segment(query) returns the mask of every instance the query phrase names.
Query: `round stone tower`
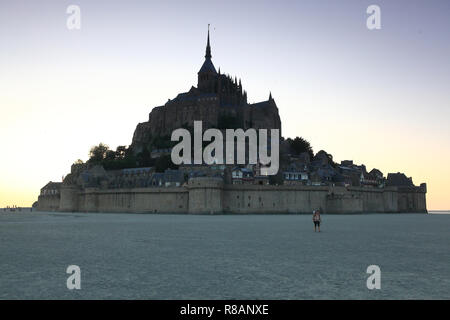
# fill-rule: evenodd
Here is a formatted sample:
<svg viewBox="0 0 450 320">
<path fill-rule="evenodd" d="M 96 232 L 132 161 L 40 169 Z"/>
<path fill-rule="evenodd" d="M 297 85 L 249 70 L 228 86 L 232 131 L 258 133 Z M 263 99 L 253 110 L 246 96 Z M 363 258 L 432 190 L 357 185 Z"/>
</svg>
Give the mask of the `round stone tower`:
<svg viewBox="0 0 450 320">
<path fill-rule="evenodd" d="M 60 190 L 60 206 L 59 210 L 61 211 L 68 212 L 77 212 L 78 210 L 78 194 L 79 190 L 77 187 L 73 186 L 69 186 L 63 185 Z"/>
<path fill-rule="evenodd" d="M 196 214 L 219 214 L 223 212 L 223 178 L 207 177 L 198 177 L 196 178 L 191 178 L 188 183 L 189 197 L 189 213 Z"/>
</svg>

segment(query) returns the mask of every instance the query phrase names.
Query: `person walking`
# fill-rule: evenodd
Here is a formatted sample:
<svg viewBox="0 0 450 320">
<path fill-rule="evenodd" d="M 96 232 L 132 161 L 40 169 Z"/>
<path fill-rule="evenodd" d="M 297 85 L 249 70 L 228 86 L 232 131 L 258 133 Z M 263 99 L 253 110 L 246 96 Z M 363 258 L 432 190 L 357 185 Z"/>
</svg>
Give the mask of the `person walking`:
<svg viewBox="0 0 450 320">
<path fill-rule="evenodd" d="M 316 232 L 317 228 L 319 233 L 320 231 L 320 225 L 321 221 L 320 210 L 315 210 L 313 213 L 313 218 L 312 218 L 314 225 L 314 231 Z"/>
</svg>

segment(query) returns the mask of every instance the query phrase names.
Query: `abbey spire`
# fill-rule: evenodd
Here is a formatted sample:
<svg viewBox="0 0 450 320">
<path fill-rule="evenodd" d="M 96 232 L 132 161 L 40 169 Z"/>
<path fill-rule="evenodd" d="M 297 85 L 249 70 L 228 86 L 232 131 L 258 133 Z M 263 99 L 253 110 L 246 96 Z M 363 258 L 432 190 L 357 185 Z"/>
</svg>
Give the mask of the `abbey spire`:
<svg viewBox="0 0 450 320">
<path fill-rule="evenodd" d="M 199 74 L 202 73 L 210 73 L 215 74 L 217 73 L 215 68 L 211 60 L 212 55 L 211 54 L 210 36 L 209 29 L 209 23 L 208 25 L 207 44 L 206 48 L 205 59 L 205 60 L 199 72 Z"/>
<path fill-rule="evenodd" d="M 215 68 L 211 60 L 212 55 L 211 54 L 210 36 L 209 29 L 209 25 L 208 23 L 207 45 L 206 47 L 205 60 L 201 68 L 198 73 L 198 88 L 203 91 L 208 92 L 213 91 L 214 87 L 214 82 L 216 79 L 217 73 Z"/>
<path fill-rule="evenodd" d="M 211 54 L 210 37 L 209 30 L 210 24 L 208 24 L 208 30 L 207 39 L 207 43 L 206 50 L 205 59 L 211 59 L 212 55 Z"/>
</svg>

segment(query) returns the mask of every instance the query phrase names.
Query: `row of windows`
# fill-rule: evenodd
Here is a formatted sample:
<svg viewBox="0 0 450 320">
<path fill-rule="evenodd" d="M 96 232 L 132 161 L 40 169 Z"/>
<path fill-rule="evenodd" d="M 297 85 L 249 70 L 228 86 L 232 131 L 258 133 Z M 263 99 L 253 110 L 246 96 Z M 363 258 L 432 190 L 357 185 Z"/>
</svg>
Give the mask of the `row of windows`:
<svg viewBox="0 0 450 320">
<path fill-rule="evenodd" d="M 285 173 L 284 175 L 284 179 L 287 180 L 303 180 L 301 179 L 306 180 L 307 178 L 307 176 L 302 176 L 302 174 L 290 173 Z"/>
<path fill-rule="evenodd" d="M 54 195 L 59 194 L 59 190 L 53 189 L 46 189 L 42 191 L 41 194 L 44 195 Z"/>
</svg>

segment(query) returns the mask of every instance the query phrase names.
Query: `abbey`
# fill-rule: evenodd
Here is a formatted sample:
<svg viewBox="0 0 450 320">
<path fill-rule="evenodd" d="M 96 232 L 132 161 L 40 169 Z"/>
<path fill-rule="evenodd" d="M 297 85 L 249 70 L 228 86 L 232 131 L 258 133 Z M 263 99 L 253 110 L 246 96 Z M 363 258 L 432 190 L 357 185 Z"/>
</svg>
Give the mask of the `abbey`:
<svg viewBox="0 0 450 320">
<path fill-rule="evenodd" d="M 198 73 L 197 87 L 192 86 L 189 91 L 177 95 L 174 99 L 168 100 L 166 104 L 153 108 L 148 121 L 137 125 L 131 145 L 133 150 L 138 153 L 148 144 L 152 137 L 158 136 L 163 137 L 170 136 L 173 130 L 180 128 L 193 128 L 194 120 L 203 121 L 203 129 L 214 128 L 222 129 L 241 128 L 245 130 L 249 128 L 260 129 L 279 129 L 281 134 L 281 123 L 277 106 L 270 93 L 268 100 L 251 104 L 247 103 L 247 93 L 243 88 L 241 80 L 221 73 L 220 68 L 217 72 L 212 60 L 209 30 L 208 30 L 205 60 Z"/>
<path fill-rule="evenodd" d="M 261 168 L 263 176 L 278 174 L 279 164 L 279 129 L 272 129 L 270 138 L 268 140 L 267 129 L 259 129 L 259 135 L 254 128 L 248 128 L 245 132 L 241 129 L 226 129 L 226 156 L 224 156 L 223 139 L 222 133 L 219 129 L 211 128 L 207 130 L 202 134 L 202 121 L 194 121 L 194 163 L 199 165 L 205 163 L 209 165 L 216 164 L 247 164 L 246 159 L 246 149 L 248 149 L 248 164 L 259 164 L 265 166 L 269 165 L 271 166 Z M 171 155 L 172 162 L 177 165 L 182 164 L 191 164 L 191 157 L 192 141 L 190 133 L 187 129 L 180 128 L 173 131 L 171 137 L 171 141 L 182 141 L 173 147 Z M 213 140 L 203 151 L 202 149 L 202 143 Z M 237 151 L 237 162 L 235 162 L 235 151 Z M 267 146 L 267 140 L 271 143 L 270 147 Z M 268 150 L 272 150 L 270 156 L 268 156 Z M 247 136 L 249 140 L 248 144 L 245 140 Z M 234 144 L 237 138 L 237 145 Z"/>
<path fill-rule="evenodd" d="M 152 109 L 148 121 L 137 125 L 130 147 L 119 146 L 115 152 L 101 145 L 94 147 L 91 158 L 85 163 L 80 160 L 72 165 L 70 173 L 60 183 L 50 182 L 42 188 L 35 206 L 39 211 L 97 212 L 190 213 L 194 214 L 309 213 L 320 207 L 325 213 L 426 212 L 426 183 L 415 186 L 411 178 L 400 172 L 390 173 L 385 178 L 381 171 L 375 168 L 368 172 L 364 164 L 358 165 L 351 160 L 344 160 L 339 164 L 334 161 L 332 155 L 322 150 L 314 154 L 309 143 L 302 138 L 282 139 L 281 123 L 276 103 L 271 94 L 266 101 L 249 104 L 241 81 L 217 71 L 212 61 L 210 38 L 208 30 L 205 59 L 198 73 L 197 86 L 177 96 L 163 105 Z"/>
</svg>

